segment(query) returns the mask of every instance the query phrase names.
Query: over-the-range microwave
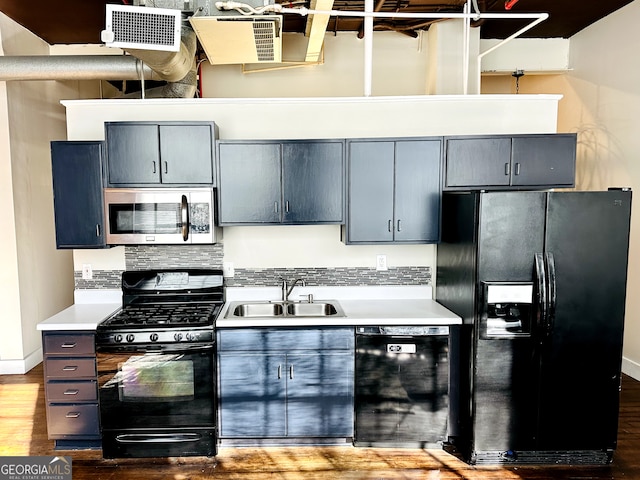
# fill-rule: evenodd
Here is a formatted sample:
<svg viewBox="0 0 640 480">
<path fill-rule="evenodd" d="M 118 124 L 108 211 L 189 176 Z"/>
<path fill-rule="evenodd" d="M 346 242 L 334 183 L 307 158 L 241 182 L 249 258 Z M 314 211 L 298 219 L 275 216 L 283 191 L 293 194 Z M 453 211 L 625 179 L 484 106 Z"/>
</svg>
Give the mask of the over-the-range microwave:
<svg viewBox="0 0 640 480">
<path fill-rule="evenodd" d="M 141 244 L 213 244 L 216 240 L 215 224 L 214 193 L 213 188 L 135 188 L 131 189 L 119 188 L 106 188 L 104 192 L 104 197 L 106 228 L 106 243 L 112 245 Z"/>
</svg>

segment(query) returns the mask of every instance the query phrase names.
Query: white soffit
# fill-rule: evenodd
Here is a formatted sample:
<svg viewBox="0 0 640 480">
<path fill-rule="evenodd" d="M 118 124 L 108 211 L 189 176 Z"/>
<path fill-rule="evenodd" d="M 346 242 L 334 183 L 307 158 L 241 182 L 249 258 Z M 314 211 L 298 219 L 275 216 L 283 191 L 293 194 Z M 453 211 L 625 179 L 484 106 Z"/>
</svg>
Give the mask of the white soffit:
<svg viewBox="0 0 640 480">
<path fill-rule="evenodd" d="M 565 72 L 569 70 L 569 52 L 570 40 L 561 38 L 539 39 L 520 38 L 512 40 L 483 57 L 481 67 L 482 74 L 491 74 L 512 73 L 516 70 L 523 70 L 525 74 L 560 72 Z M 480 40 L 480 53 L 487 51 L 501 40 Z"/>
</svg>

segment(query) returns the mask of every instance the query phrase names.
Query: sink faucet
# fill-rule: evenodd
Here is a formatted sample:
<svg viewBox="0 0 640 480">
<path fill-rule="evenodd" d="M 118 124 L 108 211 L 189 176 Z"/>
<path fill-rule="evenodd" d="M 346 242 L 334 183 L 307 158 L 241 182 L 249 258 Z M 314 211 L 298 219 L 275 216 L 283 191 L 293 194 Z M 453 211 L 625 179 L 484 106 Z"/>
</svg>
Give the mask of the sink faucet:
<svg viewBox="0 0 640 480">
<path fill-rule="evenodd" d="M 287 302 L 289 301 L 289 296 L 291 293 L 294 287 L 300 282 L 302 286 L 306 286 L 304 279 L 300 278 L 296 279 L 291 285 L 292 286 L 288 286 L 287 280 L 283 278 L 282 281 L 282 301 L 286 303 Z"/>
</svg>

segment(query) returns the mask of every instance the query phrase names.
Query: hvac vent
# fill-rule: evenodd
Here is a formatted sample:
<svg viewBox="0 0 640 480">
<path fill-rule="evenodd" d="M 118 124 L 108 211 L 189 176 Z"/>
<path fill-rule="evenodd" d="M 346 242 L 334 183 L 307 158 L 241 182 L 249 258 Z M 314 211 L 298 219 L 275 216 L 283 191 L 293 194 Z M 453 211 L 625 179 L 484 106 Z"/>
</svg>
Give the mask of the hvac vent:
<svg viewBox="0 0 640 480">
<path fill-rule="evenodd" d="M 102 34 L 102 41 L 108 46 L 113 47 L 150 50 L 179 51 L 180 45 L 181 11 L 177 10 L 132 6 L 122 6 L 106 4 L 106 27 Z"/>
<path fill-rule="evenodd" d="M 248 17 L 242 16 L 213 16 L 191 17 L 190 22 L 205 52 L 210 63 L 214 65 L 227 64 L 262 63 L 276 63 L 282 61 L 282 16 L 261 16 Z"/>
</svg>

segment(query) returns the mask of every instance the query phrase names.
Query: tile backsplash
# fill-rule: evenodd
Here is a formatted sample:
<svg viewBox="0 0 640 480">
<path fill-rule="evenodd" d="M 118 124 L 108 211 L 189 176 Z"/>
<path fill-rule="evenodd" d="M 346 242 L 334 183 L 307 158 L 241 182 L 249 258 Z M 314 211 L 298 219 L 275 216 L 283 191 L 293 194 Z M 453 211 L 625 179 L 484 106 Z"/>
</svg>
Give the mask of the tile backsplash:
<svg viewBox="0 0 640 480">
<path fill-rule="evenodd" d="M 234 277 L 225 279 L 226 285 L 235 287 L 250 286 L 278 286 L 282 277 L 290 281 L 303 277 L 309 286 L 353 286 L 376 285 L 431 285 L 431 268 L 427 266 L 421 267 L 391 267 L 385 271 L 378 271 L 374 268 L 359 267 L 301 268 L 271 268 L 257 269 L 235 268 Z M 125 264 L 127 270 L 164 269 L 175 268 L 205 268 L 222 269 L 224 251 L 222 244 L 209 245 L 173 246 L 169 245 L 149 246 L 125 246 Z M 121 271 L 111 270 L 93 270 L 93 279 L 83 280 L 81 271 L 74 271 L 75 289 L 120 289 Z"/>
</svg>

